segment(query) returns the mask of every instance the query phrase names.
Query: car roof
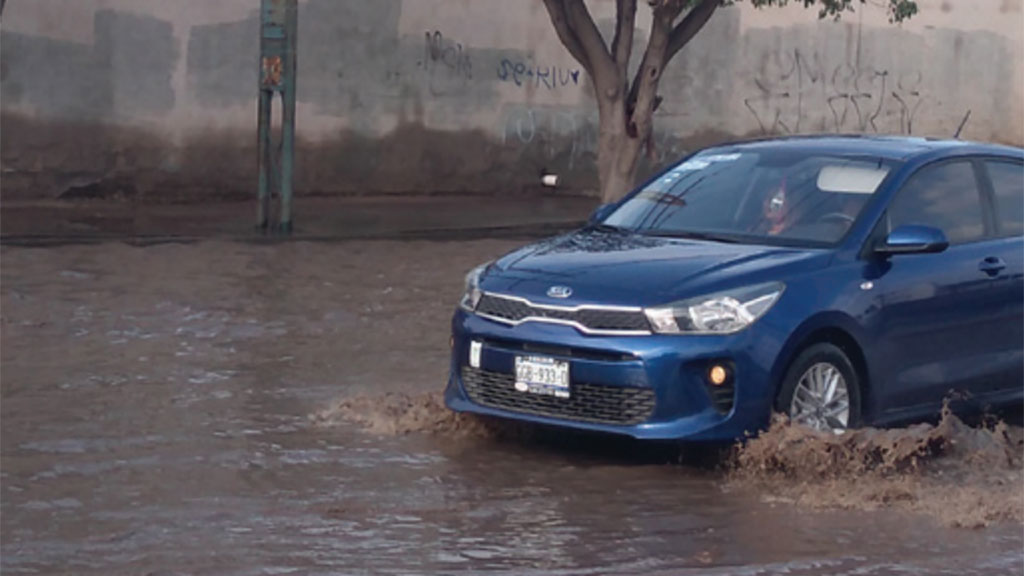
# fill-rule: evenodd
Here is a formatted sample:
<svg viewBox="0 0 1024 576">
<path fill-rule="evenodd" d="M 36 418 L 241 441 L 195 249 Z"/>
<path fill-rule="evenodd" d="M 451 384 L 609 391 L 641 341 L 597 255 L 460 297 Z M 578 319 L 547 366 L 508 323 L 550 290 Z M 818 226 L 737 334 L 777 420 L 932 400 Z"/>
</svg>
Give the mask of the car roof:
<svg viewBox="0 0 1024 576">
<path fill-rule="evenodd" d="M 958 140 L 903 136 L 873 135 L 801 135 L 797 136 L 774 137 L 723 144 L 713 148 L 753 152 L 764 149 L 800 151 L 805 150 L 809 153 L 819 153 L 843 155 L 858 155 L 873 156 L 896 160 L 909 160 L 915 157 L 941 151 L 1021 156 L 1024 150 L 1015 147 Z"/>
</svg>

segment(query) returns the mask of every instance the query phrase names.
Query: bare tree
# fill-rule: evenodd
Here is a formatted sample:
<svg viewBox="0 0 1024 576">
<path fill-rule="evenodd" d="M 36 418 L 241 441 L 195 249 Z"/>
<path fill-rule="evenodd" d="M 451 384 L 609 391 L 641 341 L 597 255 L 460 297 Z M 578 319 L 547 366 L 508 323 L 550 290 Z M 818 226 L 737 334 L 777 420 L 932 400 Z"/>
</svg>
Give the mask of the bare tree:
<svg viewBox="0 0 1024 576">
<path fill-rule="evenodd" d="M 662 98 L 657 93 L 664 68 L 669 61 L 696 36 L 720 6 L 732 4 L 734 0 L 645 0 L 654 14 L 646 49 L 631 82 L 629 76 L 638 0 L 616 0 L 616 24 L 610 45 L 606 44 L 583 0 L 543 0 L 560 41 L 592 78 L 598 107 L 600 127 L 598 154 L 598 171 L 602 200 L 608 202 L 620 197 L 633 187 L 641 154 L 652 149 L 653 118 Z M 852 11 L 855 1 L 864 4 L 868 0 L 797 0 L 807 6 L 818 5 L 820 18 L 838 18 L 843 12 Z M 918 12 L 913 0 L 887 0 L 891 22 L 901 22 Z M 786 5 L 789 0 L 748 0 L 757 7 Z"/>
</svg>

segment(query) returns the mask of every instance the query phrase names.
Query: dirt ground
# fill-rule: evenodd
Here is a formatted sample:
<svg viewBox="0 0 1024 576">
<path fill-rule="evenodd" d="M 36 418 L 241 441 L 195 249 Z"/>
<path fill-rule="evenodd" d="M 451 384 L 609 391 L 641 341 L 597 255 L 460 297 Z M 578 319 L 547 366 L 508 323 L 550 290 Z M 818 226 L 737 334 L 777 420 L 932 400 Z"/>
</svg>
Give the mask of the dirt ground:
<svg viewBox="0 0 1024 576">
<path fill-rule="evenodd" d="M 388 241 L 253 243 L 217 241 L 132 246 L 116 242 L 48 247 L 0 247 L 0 561 L 4 574 L 679 574 L 1020 574 L 1023 570 L 1021 431 L 1014 427 L 971 428 L 950 417 L 937 426 L 819 438 L 781 425 L 716 466 L 609 440 L 551 437 L 449 415 L 437 402 L 446 377 L 449 320 L 466 270 L 519 244 L 511 239 L 458 242 Z"/>
</svg>

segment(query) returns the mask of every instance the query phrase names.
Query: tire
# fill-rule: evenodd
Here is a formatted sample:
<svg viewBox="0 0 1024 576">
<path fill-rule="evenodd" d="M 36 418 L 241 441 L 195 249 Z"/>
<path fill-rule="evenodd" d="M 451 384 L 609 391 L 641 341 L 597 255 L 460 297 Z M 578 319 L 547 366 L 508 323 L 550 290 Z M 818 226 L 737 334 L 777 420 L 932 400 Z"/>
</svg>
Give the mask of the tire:
<svg viewBox="0 0 1024 576">
<path fill-rule="evenodd" d="M 847 355 L 837 346 L 827 343 L 818 343 L 810 346 L 803 350 L 791 364 L 785 375 L 775 402 L 775 410 L 787 415 L 794 423 L 808 425 L 824 431 L 857 428 L 861 422 L 861 382 L 856 370 Z M 832 373 L 826 367 L 830 367 L 841 376 L 832 389 L 833 402 L 822 409 L 815 401 L 829 398 L 827 390 L 829 386 L 825 384 L 826 391 L 821 394 L 814 394 L 815 383 L 832 382 Z M 839 395 L 840 383 L 845 385 L 847 400 L 847 415 L 844 427 L 836 426 L 840 421 L 840 414 L 832 415 L 843 405 Z M 795 405 L 794 400 L 799 385 L 802 394 Z M 819 406 L 812 410 L 811 405 Z M 798 418 L 795 413 L 802 413 Z"/>
</svg>

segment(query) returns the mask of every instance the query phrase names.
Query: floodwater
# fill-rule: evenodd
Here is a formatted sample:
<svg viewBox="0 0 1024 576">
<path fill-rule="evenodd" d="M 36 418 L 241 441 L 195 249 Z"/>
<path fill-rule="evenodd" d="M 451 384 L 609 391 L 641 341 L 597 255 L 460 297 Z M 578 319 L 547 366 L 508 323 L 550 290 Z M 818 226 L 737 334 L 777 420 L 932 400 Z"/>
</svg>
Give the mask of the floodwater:
<svg viewBox="0 0 1024 576">
<path fill-rule="evenodd" d="M 3 248 L 0 393 L 0 560 L 4 574 L 728 574 L 1019 574 L 1024 570 L 1022 525 L 1016 512 L 976 530 L 951 526 L 940 517 L 904 507 L 810 506 L 799 502 L 800 484 L 783 493 L 711 467 L 682 463 L 601 438 L 571 443 L 496 434 L 446 414 L 434 401 L 446 379 L 448 322 L 465 270 L 514 246 L 511 242 L 486 241 L 465 243 L 206 243 L 136 247 L 119 244 L 49 248 Z M 994 470 L 1013 489 L 1020 468 Z M 795 475 L 794 480 L 813 492 L 815 478 Z"/>
</svg>

